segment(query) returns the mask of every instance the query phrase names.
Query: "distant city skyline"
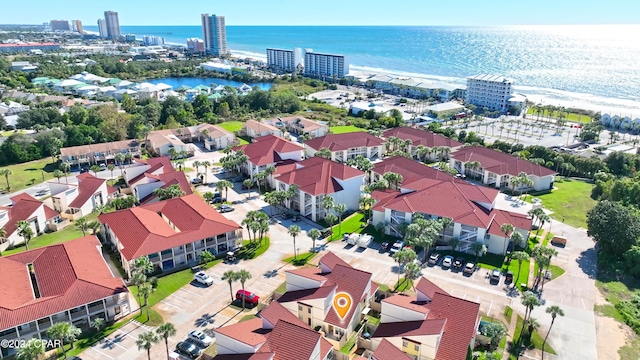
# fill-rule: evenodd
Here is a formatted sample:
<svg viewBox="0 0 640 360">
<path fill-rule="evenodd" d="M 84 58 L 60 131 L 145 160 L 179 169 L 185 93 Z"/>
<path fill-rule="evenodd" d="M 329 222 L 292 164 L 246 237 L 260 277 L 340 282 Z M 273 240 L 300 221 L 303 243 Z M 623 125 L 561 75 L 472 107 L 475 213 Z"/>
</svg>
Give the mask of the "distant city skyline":
<svg viewBox="0 0 640 360">
<path fill-rule="evenodd" d="M 86 24 L 95 24 L 105 10 L 117 11 L 120 16 L 120 25 L 199 25 L 201 13 L 214 13 L 226 17 L 227 26 L 242 25 L 417 25 L 421 26 L 440 25 L 460 25 L 477 26 L 500 25 L 551 25 L 574 24 L 639 24 L 640 2 L 629 0 L 612 0 L 608 1 L 584 0 L 579 3 L 550 0 L 540 0 L 536 2 L 517 2 L 506 0 L 494 0 L 490 2 L 480 2 L 476 0 L 461 0 L 454 2 L 426 2 L 422 0 L 407 0 L 397 3 L 380 0 L 325 0 L 322 7 L 314 7 L 312 15 L 308 7 L 301 6 L 298 0 L 279 0 L 273 3 L 260 0 L 244 0 L 240 6 L 233 2 L 212 2 L 199 1 L 180 6 L 166 0 L 156 0 L 151 7 L 147 1 L 113 0 L 106 4 L 92 3 L 90 7 L 78 7 L 76 2 L 65 0 L 57 1 L 55 7 L 50 7 L 50 0 L 31 0 L 28 12 L 24 11 L 21 3 L 9 2 L 3 6 L 4 13 L 11 17 L 0 17 L 0 24 L 41 24 L 52 19 L 79 19 Z"/>
</svg>

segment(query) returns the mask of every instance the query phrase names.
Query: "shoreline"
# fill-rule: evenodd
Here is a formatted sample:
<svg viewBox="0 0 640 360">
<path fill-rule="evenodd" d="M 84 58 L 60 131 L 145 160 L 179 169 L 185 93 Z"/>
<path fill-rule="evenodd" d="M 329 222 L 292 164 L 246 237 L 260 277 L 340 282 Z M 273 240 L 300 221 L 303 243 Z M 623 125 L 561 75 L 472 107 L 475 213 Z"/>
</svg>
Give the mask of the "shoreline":
<svg viewBox="0 0 640 360">
<path fill-rule="evenodd" d="M 516 84 L 513 86 L 515 91 L 526 95 L 528 100 L 536 104 L 560 106 L 567 108 L 571 108 L 587 110 L 615 115 L 622 117 L 628 116 L 632 118 L 640 117 L 640 100 L 636 101 L 626 99 L 612 98 L 584 93 L 580 93 L 548 88 L 541 88 Z M 410 77 L 430 81 L 454 84 L 466 84 L 466 79 L 461 78 L 417 73 L 407 72 L 395 70 L 354 65 L 350 65 L 349 76 L 364 77 L 368 75 L 381 74 L 396 77 L 405 78 Z M 248 51 L 236 50 L 230 49 L 230 53 L 233 57 L 237 57 L 242 59 L 249 58 L 266 62 L 266 55 Z"/>
</svg>

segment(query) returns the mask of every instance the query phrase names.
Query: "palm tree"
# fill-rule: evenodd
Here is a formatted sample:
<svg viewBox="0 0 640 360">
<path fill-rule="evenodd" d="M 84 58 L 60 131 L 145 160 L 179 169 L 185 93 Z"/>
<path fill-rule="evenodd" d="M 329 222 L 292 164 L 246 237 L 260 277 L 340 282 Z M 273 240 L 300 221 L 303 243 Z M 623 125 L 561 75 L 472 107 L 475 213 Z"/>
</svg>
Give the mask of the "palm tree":
<svg viewBox="0 0 640 360">
<path fill-rule="evenodd" d="M 8 169 L 3 169 L 1 170 L 0 171 L 0 175 L 3 175 L 5 178 L 7 186 L 7 191 L 10 191 L 10 187 L 9 176 L 13 174 L 12 170 Z"/>
<path fill-rule="evenodd" d="M 315 247 L 316 241 L 321 235 L 321 233 L 318 229 L 314 228 L 307 232 L 307 235 L 312 239 L 313 245 L 313 251 L 317 250 L 316 249 L 316 245 Z"/>
<path fill-rule="evenodd" d="M 403 179 L 402 175 L 396 173 L 390 172 L 388 172 L 383 175 L 384 179 L 388 181 L 389 184 L 394 184 L 394 188 L 395 190 L 399 190 L 398 186 L 403 180 Z"/>
<path fill-rule="evenodd" d="M 333 235 L 333 231 L 332 227 L 334 223 L 335 224 L 338 219 L 336 215 L 332 214 L 327 214 L 329 215 L 326 215 L 324 220 L 326 221 L 329 226 L 331 233 L 331 235 Z"/>
<path fill-rule="evenodd" d="M 3 243 L 6 239 L 7 233 L 5 228 L 3 227 L 1 227 L 0 230 L 0 243 Z M 1 251 L 0 254 L 1 256 Z"/>
<path fill-rule="evenodd" d="M 528 321 L 527 332 L 527 336 L 529 340 L 531 339 L 533 332 L 539 328 L 540 328 L 540 324 L 536 318 L 530 317 Z"/>
<path fill-rule="evenodd" d="M 205 174 L 205 183 L 208 183 L 208 168 L 211 167 L 211 162 L 207 160 L 203 161 L 202 160 L 201 164 L 204 168 Z"/>
<path fill-rule="evenodd" d="M 555 320 L 557 316 L 564 316 L 564 312 L 560 307 L 556 305 L 552 305 L 546 309 L 546 313 L 551 314 L 552 318 L 552 321 L 547 333 L 545 336 L 542 346 L 542 360 L 544 360 L 544 350 L 546 342 L 551 330 Z"/>
<path fill-rule="evenodd" d="M 120 167 L 121 171 L 124 165 L 125 158 L 126 158 L 124 154 L 120 153 L 119 153 L 114 156 L 114 160 L 115 160 L 117 164 Z"/>
<path fill-rule="evenodd" d="M 209 203 L 215 198 L 215 194 L 211 192 L 207 192 L 203 194 L 203 198 Z"/>
<path fill-rule="evenodd" d="M 91 327 L 95 328 L 97 333 L 101 333 L 99 332 L 106 326 L 104 318 L 99 317 L 91 321 Z"/>
<path fill-rule="evenodd" d="M 155 290 L 151 284 L 149 283 L 142 283 L 138 288 L 138 293 L 144 300 L 144 307 L 146 308 L 147 320 L 149 320 L 149 312 L 148 299 L 149 297 Z M 142 314 L 142 307 L 140 307 L 140 314 Z"/>
<path fill-rule="evenodd" d="M 476 264 L 478 263 L 479 257 L 484 255 L 487 251 L 487 246 L 483 243 L 479 241 L 477 241 L 472 244 L 471 245 L 471 249 L 474 253 L 476 256 Z"/>
<path fill-rule="evenodd" d="M 521 251 L 516 251 L 511 254 L 511 258 L 514 260 L 517 260 L 519 265 L 517 274 L 516 281 L 514 281 L 513 285 L 516 286 L 516 283 L 519 278 L 523 261 L 529 259 L 529 255 L 525 252 Z"/>
<path fill-rule="evenodd" d="M 500 226 L 500 230 L 505 234 L 505 248 L 503 252 L 504 253 L 506 252 L 507 240 L 511 233 L 512 234 L 514 230 L 514 226 L 510 224 L 506 223 Z"/>
<path fill-rule="evenodd" d="M 198 160 L 196 160 L 192 162 L 192 165 L 195 169 L 197 174 L 198 172 L 199 174 L 199 167 L 203 164 Z"/>
<path fill-rule="evenodd" d="M 445 238 L 445 232 L 447 228 L 451 225 L 452 221 L 452 219 L 447 217 L 444 217 L 439 220 L 442 226 L 442 239 L 444 242 Z"/>
<path fill-rule="evenodd" d="M 63 171 L 57 169 L 53 171 L 53 175 L 57 180 L 59 182 L 61 177 L 63 177 L 65 175 Z"/>
<path fill-rule="evenodd" d="M 251 273 L 244 269 L 243 269 L 237 272 L 237 279 L 241 284 L 241 286 L 244 293 L 245 286 L 245 282 L 250 279 L 252 277 Z M 245 298 L 243 295 L 242 300 L 242 307 L 244 310 L 245 306 Z"/>
<path fill-rule="evenodd" d="M 98 220 L 94 220 L 87 223 L 88 227 L 88 228 L 92 230 L 92 234 L 95 236 L 101 225 L 101 224 Z"/>
<path fill-rule="evenodd" d="M 327 148 L 321 148 L 321 149 L 317 151 L 314 155 L 315 156 L 327 159 L 331 159 L 332 155 L 331 151 Z"/>
<path fill-rule="evenodd" d="M 153 345 L 159 341 L 158 336 L 152 331 L 148 331 L 139 335 L 136 341 L 136 345 L 139 350 L 146 350 L 148 356 L 148 360 L 151 360 L 150 354 L 150 350 Z"/>
<path fill-rule="evenodd" d="M 449 246 L 451 246 L 452 254 L 454 253 L 459 246 L 461 242 L 460 238 L 454 237 L 449 240 Z"/>
<path fill-rule="evenodd" d="M 66 350 L 64 346 L 64 341 L 72 343 L 70 344 L 73 349 L 73 343 L 81 332 L 81 330 L 76 327 L 68 322 L 58 322 L 60 323 L 55 323 L 46 331 L 47 337 L 58 340 L 58 343 L 63 352 L 63 355 L 66 360 L 67 357 Z"/>
<path fill-rule="evenodd" d="M 421 273 L 421 269 L 419 265 L 414 262 L 409 262 L 404 268 L 404 272 L 405 278 L 407 281 L 411 281 L 413 290 L 415 291 L 415 284 L 414 280 L 418 279 L 420 277 Z"/>
<path fill-rule="evenodd" d="M 228 193 L 228 189 L 233 187 L 233 184 L 229 181 L 225 180 L 221 180 L 216 183 L 216 189 L 221 192 L 224 190 L 225 192 L 225 198 L 227 198 Z"/>
<path fill-rule="evenodd" d="M 175 184 L 165 188 L 160 187 L 152 191 L 153 195 L 157 196 L 160 200 L 164 200 L 176 198 L 181 196 L 185 194 L 185 192 L 181 189 L 179 185 Z"/>
<path fill-rule="evenodd" d="M 156 333 L 159 337 L 164 339 L 166 349 L 167 359 L 169 359 L 169 355 L 168 338 L 172 336 L 176 335 L 177 331 L 175 327 L 172 323 L 163 323 L 157 328 L 156 329 Z"/>
<path fill-rule="evenodd" d="M 541 303 L 537 296 L 533 292 L 529 291 L 522 292 L 521 301 L 522 305 L 524 305 L 526 309 L 525 313 L 525 317 L 523 322 L 523 326 L 521 332 L 521 336 L 524 331 L 524 328 L 527 323 L 529 319 L 530 314 L 534 307 L 541 305 Z"/>
<path fill-rule="evenodd" d="M 199 256 L 200 258 L 200 263 L 202 264 L 206 264 L 210 262 L 215 260 L 215 257 L 210 251 L 206 250 L 204 251 L 202 251 Z"/>
<path fill-rule="evenodd" d="M 238 277 L 238 273 L 237 273 L 232 270 L 227 270 L 229 271 L 224 272 L 222 277 L 221 280 L 229 282 L 228 283 L 230 288 L 231 298 L 232 302 L 234 300 L 232 284 L 239 279 Z"/>
<path fill-rule="evenodd" d="M 339 230 L 340 235 L 341 233 L 341 225 L 342 217 L 346 211 L 347 209 L 346 205 L 344 204 L 336 204 L 334 207 L 334 211 L 336 212 L 338 218 Z"/>
<path fill-rule="evenodd" d="M 45 348 L 43 343 L 37 339 L 30 339 L 28 342 L 19 348 L 15 356 L 15 360 L 37 360 L 41 355 L 45 353 Z"/>
<path fill-rule="evenodd" d="M 113 172 L 116 167 L 114 164 L 109 164 L 108 166 L 107 164 L 107 168 L 111 173 L 111 178 L 112 182 L 114 180 L 113 177 Z"/>
<path fill-rule="evenodd" d="M 291 225 L 288 230 L 288 234 L 293 238 L 294 250 L 294 260 L 298 259 L 297 258 L 297 255 L 296 238 L 300 233 L 301 232 L 301 228 L 297 225 Z"/>
<path fill-rule="evenodd" d="M 275 191 L 270 191 L 272 192 L 267 192 L 264 196 L 264 200 L 269 204 L 271 209 L 270 211 L 272 216 L 273 216 L 273 210 L 275 206 L 279 201 L 278 197 Z"/>
<path fill-rule="evenodd" d="M 403 269 L 404 265 L 413 261 L 418 257 L 415 251 L 409 248 L 405 248 L 397 252 L 393 255 L 393 259 L 398 263 L 398 272 L 397 270 L 398 277 L 397 284 L 400 280 L 401 269 Z"/>
<path fill-rule="evenodd" d="M 18 229 L 18 235 L 23 237 L 25 245 L 26 251 L 29 251 L 28 246 L 29 242 L 34 235 L 34 233 L 30 223 L 24 220 L 20 220 L 17 224 Z"/>
<path fill-rule="evenodd" d="M 147 256 L 141 256 L 143 257 L 136 258 L 133 263 L 131 268 L 131 272 L 134 273 L 138 273 L 145 274 L 145 275 L 152 272 L 154 267 L 153 268 L 153 264 Z"/>
<path fill-rule="evenodd" d="M 325 210 L 328 214 L 329 210 L 330 210 L 334 208 L 335 204 L 335 200 L 330 196 L 325 196 L 321 201 L 321 205 Z"/>
<path fill-rule="evenodd" d="M 66 175 L 64 176 L 68 176 L 69 172 L 70 172 L 71 164 L 68 162 L 62 162 L 61 164 L 60 162 L 59 169 Z M 68 185 L 68 178 L 65 177 L 65 180 Z"/>
<path fill-rule="evenodd" d="M 86 219 L 87 218 L 80 218 L 75 221 L 75 226 L 82 231 L 84 237 L 85 236 L 88 229 L 89 231 L 89 224 Z"/>
<path fill-rule="evenodd" d="M 252 179 L 248 178 L 243 181 L 243 186 L 247 188 L 248 190 L 247 198 L 251 196 L 251 190 L 254 183 Z"/>
<path fill-rule="evenodd" d="M 254 175 L 254 176 L 258 191 L 260 194 L 260 186 L 261 182 L 269 175 L 265 172 L 260 172 Z"/>
<path fill-rule="evenodd" d="M 92 165 L 90 168 L 91 171 L 94 172 L 94 176 L 98 177 L 97 176 L 97 173 L 101 170 L 100 166 L 96 165 Z"/>
</svg>

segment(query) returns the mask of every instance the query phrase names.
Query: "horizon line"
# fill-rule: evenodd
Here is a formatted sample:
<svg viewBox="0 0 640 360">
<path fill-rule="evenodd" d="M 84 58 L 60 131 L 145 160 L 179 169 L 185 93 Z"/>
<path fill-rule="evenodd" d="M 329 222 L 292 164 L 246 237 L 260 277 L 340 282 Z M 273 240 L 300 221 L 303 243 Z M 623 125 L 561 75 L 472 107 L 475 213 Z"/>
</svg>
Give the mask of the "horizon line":
<svg viewBox="0 0 640 360">
<path fill-rule="evenodd" d="M 313 25 L 291 24 L 280 25 L 276 24 L 251 25 L 247 24 L 225 25 L 228 27 L 306 27 L 449 27 L 453 26 L 460 27 L 500 27 L 523 26 L 625 26 L 640 25 L 640 23 L 569 23 L 567 24 L 484 24 L 474 24 L 470 25 L 464 24 L 439 24 L 435 25 L 417 24 L 408 25 L 404 24 L 386 24 L 382 25 L 378 24 L 361 24 L 357 25 L 337 24 L 328 25 L 317 24 Z M 201 26 L 201 24 L 171 24 L 167 25 L 155 24 L 122 24 L 119 26 L 178 26 L 182 27 L 193 26 Z M 42 23 L 36 24 L 8 24 L 0 24 L 0 26 L 42 26 Z M 86 26 L 98 26 L 88 22 Z"/>
</svg>

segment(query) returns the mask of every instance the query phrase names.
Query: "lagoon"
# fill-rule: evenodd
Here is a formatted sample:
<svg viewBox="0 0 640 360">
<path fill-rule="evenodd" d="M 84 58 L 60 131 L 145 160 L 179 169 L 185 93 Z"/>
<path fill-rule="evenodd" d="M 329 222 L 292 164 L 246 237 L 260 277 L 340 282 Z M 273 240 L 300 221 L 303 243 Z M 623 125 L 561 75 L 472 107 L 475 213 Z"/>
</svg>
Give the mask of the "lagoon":
<svg viewBox="0 0 640 360">
<path fill-rule="evenodd" d="M 211 86 L 211 84 L 215 84 L 214 87 L 218 85 L 237 87 L 241 86 L 245 83 L 221 78 L 205 77 L 166 77 L 168 78 L 152 79 L 146 81 L 153 84 L 163 83 L 169 85 L 176 89 L 181 86 L 185 85 L 193 88 L 199 85 Z M 259 82 L 257 83 L 252 83 L 246 84 L 252 87 L 257 86 L 263 90 L 269 90 L 273 84 L 269 82 Z"/>
</svg>

